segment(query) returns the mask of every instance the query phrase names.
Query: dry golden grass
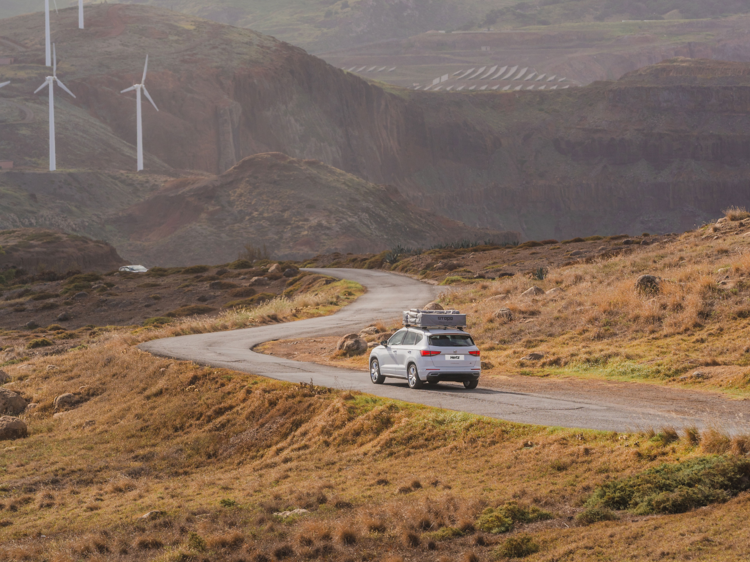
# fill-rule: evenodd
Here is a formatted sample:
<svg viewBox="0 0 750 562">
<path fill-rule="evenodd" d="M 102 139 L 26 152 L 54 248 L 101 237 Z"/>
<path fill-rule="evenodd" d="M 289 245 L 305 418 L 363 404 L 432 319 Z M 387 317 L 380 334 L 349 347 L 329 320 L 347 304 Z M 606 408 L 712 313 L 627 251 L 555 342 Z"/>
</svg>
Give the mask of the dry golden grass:
<svg viewBox="0 0 750 562">
<path fill-rule="evenodd" d="M 729 208 L 724 211 L 725 217 L 733 221 L 737 221 L 746 219 L 750 218 L 750 211 L 749 213 L 745 207 L 734 206 Z"/>
</svg>

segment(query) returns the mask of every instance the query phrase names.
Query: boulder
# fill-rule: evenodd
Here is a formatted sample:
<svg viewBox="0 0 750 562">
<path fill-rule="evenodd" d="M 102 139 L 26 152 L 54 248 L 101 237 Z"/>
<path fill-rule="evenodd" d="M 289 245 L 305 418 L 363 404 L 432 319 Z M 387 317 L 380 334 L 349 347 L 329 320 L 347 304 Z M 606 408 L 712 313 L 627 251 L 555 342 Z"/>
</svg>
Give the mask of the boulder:
<svg viewBox="0 0 750 562">
<path fill-rule="evenodd" d="M 0 415 L 6 415 L 15 416 L 21 414 L 26 409 L 27 403 L 19 394 L 4 388 L 0 388 Z"/>
<path fill-rule="evenodd" d="M 554 296 L 559 294 L 563 292 L 561 288 L 557 287 L 555 287 L 546 292 L 546 295 L 550 296 Z"/>
<path fill-rule="evenodd" d="M 537 286 L 533 286 L 522 294 L 522 296 L 528 297 L 532 297 L 544 295 L 545 291 Z"/>
<path fill-rule="evenodd" d="M 229 273 L 229 270 L 225 268 L 220 268 L 222 269 L 218 269 L 215 273 L 215 275 L 220 276 L 221 276 L 225 275 Z"/>
<path fill-rule="evenodd" d="M 339 341 L 336 349 L 350 355 L 360 355 L 364 353 L 368 350 L 368 345 L 366 341 L 357 334 L 348 334 Z"/>
<path fill-rule="evenodd" d="M 2 385 L 6 384 L 12 380 L 10 376 L 4 371 L 0 370 L 0 385 Z"/>
<path fill-rule="evenodd" d="M 536 353 L 536 352 L 528 355 L 522 358 L 522 361 L 538 361 L 544 358 L 544 354 L 542 353 Z"/>
<path fill-rule="evenodd" d="M 7 416 L 0 416 L 0 440 L 12 440 L 26 437 L 28 434 L 28 430 L 26 424 L 21 420 L 15 417 Z"/>
<path fill-rule="evenodd" d="M 299 275 L 300 271 L 298 268 L 294 267 L 290 267 L 284 271 L 283 276 L 287 278 L 291 278 L 295 277 Z"/>
<path fill-rule="evenodd" d="M 423 310 L 434 311 L 441 311 L 445 310 L 439 303 L 435 302 L 432 302 L 423 307 Z"/>
<path fill-rule="evenodd" d="M 67 312 L 63 312 L 57 316 L 57 321 L 63 322 L 70 321 L 71 319 L 71 315 Z"/>
<path fill-rule="evenodd" d="M 493 314 L 494 319 L 502 320 L 506 322 L 513 322 L 514 318 L 513 312 L 507 308 L 501 308 Z"/>
<path fill-rule="evenodd" d="M 271 267 L 268 272 L 270 274 L 282 274 L 282 270 L 281 265 L 277 263 L 272 266 Z"/>
<path fill-rule="evenodd" d="M 584 252 L 580 250 L 575 250 L 569 254 L 571 258 L 572 257 L 576 257 L 583 256 L 584 254 Z"/>
<path fill-rule="evenodd" d="M 70 393 L 66 393 L 61 395 L 60 395 L 54 399 L 54 406 L 55 410 L 64 410 L 75 406 L 78 402 L 78 398 L 74 394 Z"/>
<path fill-rule="evenodd" d="M 40 327 L 39 324 L 34 321 L 28 321 L 30 322 L 26 323 L 24 327 L 29 330 L 34 330 Z"/>
<path fill-rule="evenodd" d="M 359 333 L 360 337 L 363 337 L 375 335 L 379 333 L 379 329 L 374 326 L 370 326 L 364 329 Z"/>
<path fill-rule="evenodd" d="M 254 277 L 250 280 L 249 285 L 252 286 L 259 286 L 263 285 L 264 286 L 269 284 L 270 280 L 265 277 Z"/>
<path fill-rule="evenodd" d="M 490 370 L 494 368 L 494 364 L 488 361 L 481 361 L 481 368 L 484 370 Z"/>
<path fill-rule="evenodd" d="M 155 520 L 160 518 L 167 514 L 163 511 L 157 510 L 152 510 L 136 518 L 139 520 L 148 521 Z"/>
<path fill-rule="evenodd" d="M 82 300 L 88 298 L 89 294 L 83 291 L 78 293 L 73 297 L 73 298 L 77 300 Z"/>
<path fill-rule="evenodd" d="M 643 275 L 637 279 L 635 286 L 636 290 L 640 293 L 645 294 L 658 294 L 660 291 L 661 280 L 657 277 L 652 275 Z"/>
</svg>

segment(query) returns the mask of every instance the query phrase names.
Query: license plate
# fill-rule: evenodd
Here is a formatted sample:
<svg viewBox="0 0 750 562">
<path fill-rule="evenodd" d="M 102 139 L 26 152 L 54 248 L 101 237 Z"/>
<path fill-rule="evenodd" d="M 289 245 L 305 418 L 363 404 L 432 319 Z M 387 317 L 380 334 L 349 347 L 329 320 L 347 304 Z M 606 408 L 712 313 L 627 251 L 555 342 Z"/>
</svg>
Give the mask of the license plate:
<svg viewBox="0 0 750 562">
<path fill-rule="evenodd" d="M 464 360 L 464 356 L 460 355 L 450 355 L 446 356 L 446 359 L 450 361 L 460 361 Z"/>
</svg>

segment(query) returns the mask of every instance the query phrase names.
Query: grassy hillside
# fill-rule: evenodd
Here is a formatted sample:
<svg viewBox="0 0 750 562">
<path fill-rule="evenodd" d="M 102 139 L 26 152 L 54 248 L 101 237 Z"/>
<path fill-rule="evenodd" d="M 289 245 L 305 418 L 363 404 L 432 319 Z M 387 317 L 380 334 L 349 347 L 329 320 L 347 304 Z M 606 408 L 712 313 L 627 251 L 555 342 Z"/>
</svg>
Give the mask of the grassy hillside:
<svg viewBox="0 0 750 562">
<path fill-rule="evenodd" d="M 136 344 L 150 338 L 205 328 L 202 322 L 186 321 L 180 329 L 90 332 L 84 345 L 53 356 L 41 356 L 2 366 L 13 380 L 4 386 L 37 405 L 22 416 L 31 429 L 29 437 L 6 443 L 0 462 L 0 558 L 13 562 L 30 560 L 211 561 L 272 560 L 484 561 L 525 557 L 530 561 L 679 558 L 736 561 L 750 548 L 745 523 L 749 512 L 747 436 L 729 438 L 717 432 L 676 434 L 670 427 L 636 435 L 525 426 L 308 385 L 294 386 L 231 371 L 153 357 L 137 350 Z M 53 400 L 64 393 L 73 394 L 66 407 Z"/>
</svg>

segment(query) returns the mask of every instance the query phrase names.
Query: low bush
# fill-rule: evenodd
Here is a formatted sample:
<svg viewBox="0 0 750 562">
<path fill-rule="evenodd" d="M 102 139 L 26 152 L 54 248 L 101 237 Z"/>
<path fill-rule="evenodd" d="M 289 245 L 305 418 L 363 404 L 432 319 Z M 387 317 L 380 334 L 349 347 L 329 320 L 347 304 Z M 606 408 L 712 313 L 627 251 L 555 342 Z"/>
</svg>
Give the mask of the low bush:
<svg viewBox="0 0 750 562">
<path fill-rule="evenodd" d="M 199 315 L 207 314 L 216 310 L 211 307 L 203 305 L 187 305 L 166 314 L 167 317 L 172 318 L 180 318 Z"/>
<path fill-rule="evenodd" d="M 586 509 L 575 517 L 576 524 L 585 525 L 589 525 L 600 522 L 617 520 L 618 518 L 617 514 L 607 508 L 597 507 L 591 507 Z"/>
<path fill-rule="evenodd" d="M 191 266 L 183 269 L 182 272 L 184 274 L 199 274 L 208 272 L 210 268 L 209 266 L 201 265 L 194 265 L 196 266 Z"/>
<path fill-rule="evenodd" d="M 158 327 L 163 326 L 172 322 L 173 321 L 171 318 L 161 317 L 153 317 L 144 321 L 142 324 L 145 327 Z"/>
<path fill-rule="evenodd" d="M 254 307 L 272 300 L 277 297 L 270 293 L 261 293 L 252 297 L 244 299 L 231 301 L 224 305 L 224 308 L 247 308 Z"/>
<path fill-rule="evenodd" d="M 665 464 L 633 476 L 605 484 L 597 489 L 586 504 L 590 508 L 606 508 L 618 510 L 631 510 L 638 515 L 683 513 L 689 510 L 715 503 L 724 502 L 742 492 L 750 489 L 750 459 L 743 459 L 720 457 L 703 457 L 676 464 Z"/>
<path fill-rule="evenodd" d="M 507 558 L 523 558 L 529 556 L 538 552 L 540 548 L 538 544 L 534 541 L 532 537 L 528 535 L 520 535 L 518 536 L 509 538 L 505 541 L 495 550 L 495 554 L 500 557 Z"/>
<path fill-rule="evenodd" d="M 228 269 L 238 270 L 253 269 L 253 263 L 246 259 L 239 259 L 227 265 Z"/>
<path fill-rule="evenodd" d="M 724 209 L 724 213 L 727 218 L 732 221 L 738 221 L 750 218 L 750 214 L 745 207 L 732 206 L 725 210 Z"/>
<path fill-rule="evenodd" d="M 477 521 L 477 528 L 482 531 L 497 534 L 511 531 L 516 523 L 529 523 L 551 519 L 551 514 L 534 506 L 529 507 L 521 505 L 515 502 L 509 502 L 504 505 L 496 508 L 488 508 L 483 511 Z"/>
<path fill-rule="evenodd" d="M 34 349 L 48 347 L 52 346 L 54 344 L 46 338 L 40 338 L 36 339 L 30 341 L 27 345 L 27 349 Z"/>
</svg>

